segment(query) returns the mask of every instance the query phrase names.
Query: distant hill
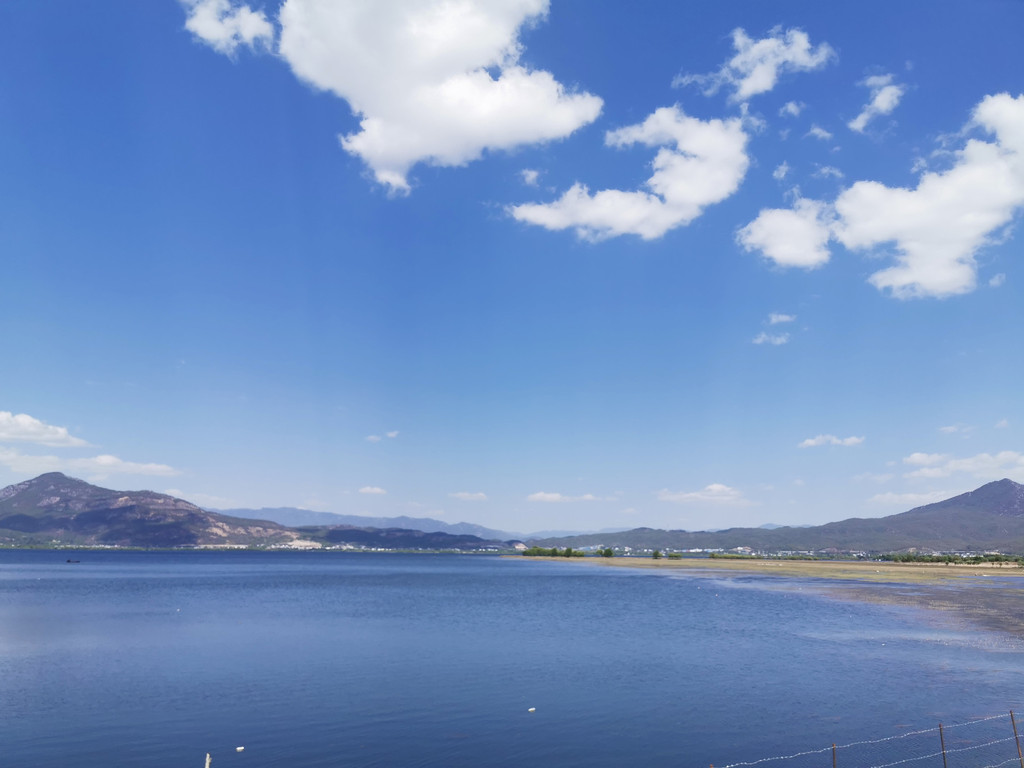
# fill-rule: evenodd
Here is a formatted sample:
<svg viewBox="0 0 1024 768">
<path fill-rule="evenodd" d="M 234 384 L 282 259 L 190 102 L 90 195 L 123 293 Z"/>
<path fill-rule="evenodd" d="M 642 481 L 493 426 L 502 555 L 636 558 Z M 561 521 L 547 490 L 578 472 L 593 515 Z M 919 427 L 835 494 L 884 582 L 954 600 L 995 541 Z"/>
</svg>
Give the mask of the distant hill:
<svg viewBox="0 0 1024 768">
<path fill-rule="evenodd" d="M 1024 554 L 1024 486 L 1004 478 L 950 499 L 882 518 L 855 518 L 812 527 L 736 528 L 713 532 L 668 531 L 648 528 L 640 528 L 618 533 L 605 533 L 561 538 L 531 539 L 529 543 L 541 546 L 591 546 L 676 549 L 729 549 L 744 547 L 770 552 L 795 551 L 823 551 L 879 553 L 912 550 L 949 552 L 962 551 L 976 552 L 996 550 L 1005 553 Z"/>
<path fill-rule="evenodd" d="M 186 501 L 150 491 L 117 491 L 101 488 L 59 473 L 47 473 L 34 479 L 0 489 L 0 543 L 44 545 L 54 541 L 68 544 L 161 547 L 224 544 L 242 545 L 284 542 L 297 537 L 286 528 L 271 522 L 244 519 L 208 512 Z"/>
<path fill-rule="evenodd" d="M 429 549 L 488 550 L 508 548 L 507 542 L 472 535 L 408 530 L 392 526 L 381 529 L 366 526 L 326 525 L 291 527 L 263 519 L 251 519 L 207 511 L 182 499 L 149 491 L 118 491 L 101 488 L 59 473 L 48 473 L 28 481 L 0 489 L 0 544 L 19 546 L 50 546 L 55 545 L 163 547 L 232 545 L 239 546 L 285 546 L 309 542 L 317 544 L 389 549 Z"/>
<path fill-rule="evenodd" d="M 457 535 L 470 535 L 485 539 L 496 539 L 503 540 L 524 538 L 523 534 L 502 531 L 464 522 L 453 524 L 430 518 L 417 518 L 404 516 L 392 517 L 377 517 L 340 514 L 289 507 L 246 509 L 219 509 L 218 513 L 237 517 L 270 520 L 289 527 L 314 526 L 332 526 L 341 525 L 353 527 L 367 527 L 383 529 L 396 528 L 427 532 L 439 532 Z"/>
</svg>

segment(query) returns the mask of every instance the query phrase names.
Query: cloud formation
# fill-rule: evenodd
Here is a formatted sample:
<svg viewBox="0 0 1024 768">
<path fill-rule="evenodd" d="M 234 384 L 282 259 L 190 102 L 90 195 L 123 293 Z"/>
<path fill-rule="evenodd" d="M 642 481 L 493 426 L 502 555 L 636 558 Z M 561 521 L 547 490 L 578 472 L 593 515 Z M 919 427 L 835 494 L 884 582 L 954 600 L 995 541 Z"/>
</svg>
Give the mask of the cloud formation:
<svg viewBox="0 0 1024 768">
<path fill-rule="evenodd" d="M 984 98 L 975 109 L 970 124 L 994 136 L 992 143 L 972 138 L 956 155 L 953 167 L 942 173 L 924 173 L 915 189 L 892 188 L 875 181 L 859 181 L 841 194 L 834 205 L 838 216 L 834 233 L 839 242 L 851 250 L 869 251 L 881 245 L 893 243 L 897 264 L 870 275 L 870 283 L 897 298 L 942 297 L 971 292 L 976 286 L 976 254 L 1024 205 L 1024 97 L 1001 94 Z"/>
<path fill-rule="evenodd" d="M 578 496 L 569 496 L 554 492 L 539 492 L 528 495 L 527 500 L 532 502 L 556 503 L 586 501 L 599 501 L 606 500 L 591 494 L 585 494 Z"/>
<path fill-rule="evenodd" d="M 773 334 L 769 334 L 765 332 L 761 332 L 751 340 L 754 345 L 770 344 L 768 345 L 780 346 L 789 342 L 790 337 L 789 333 Z"/>
<path fill-rule="evenodd" d="M 848 447 L 862 444 L 865 439 L 863 436 L 854 436 L 842 438 L 829 434 L 820 434 L 814 437 L 805 439 L 797 446 L 801 448 L 816 447 L 827 445 Z"/>
<path fill-rule="evenodd" d="M 252 49 L 262 46 L 271 49 L 274 38 L 274 28 L 262 11 L 254 11 L 247 5 L 233 6 L 229 0 L 183 0 L 187 15 L 185 27 L 198 39 L 223 54 L 233 55 L 241 45 Z"/>
<path fill-rule="evenodd" d="M 889 114 L 896 108 L 905 92 L 905 87 L 894 83 L 892 74 L 868 77 L 859 84 L 869 88 L 871 97 L 858 116 L 848 123 L 848 127 L 855 132 L 863 133 L 871 120 L 878 116 Z"/>
<path fill-rule="evenodd" d="M 744 506 L 750 504 L 741 491 L 723 484 L 714 483 L 706 486 L 701 490 L 689 492 L 674 492 L 664 488 L 656 494 L 657 500 L 681 504 L 697 503 L 721 505 Z"/>
<path fill-rule="evenodd" d="M 753 96 L 767 92 L 774 88 L 781 74 L 791 72 L 812 71 L 823 67 L 836 56 L 835 52 L 826 42 L 813 47 L 807 34 L 798 28 L 782 31 L 781 26 L 771 29 L 767 37 L 757 40 L 751 39 L 741 27 L 733 31 L 732 38 L 735 55 L 716 72 L 702 75 L 679 75 L 672 85 L 697 84 L 707 96 L 716 93 L 721 87 L 731 87 L 733 91 L 729 98 L 734 102 L 745 102 Z M 796 115 L 800 113 L 794 102 L 790 102 L 784 109 L 794 105 Z"/>
<path fill-rule="evenodd" d="M 362 494 L 373 495 L 386 495 L 387 491 L 382 488 L 374 486 L 364 486 L 357 491 Z"/>
<path fill-rule="evenodd" d="M 36 475 L 48 472 L 64 472 L 76 475 L 85 475 L 95 479 L 101 479 L 111 475 L 135 475 L 169 477 L 181 474 L 179 470 L 165 464 L 128 462 L 112 455 L 106 454 L 83 458 L 66 458 L 49 455 L 26 455 L 12 449 L 0 449 L 0 463 L 12 471 L 21 474 Z"/>
<path fill-rule="evenodd" d="M 971 292 L 977 285 L 976 253 L 1002 231 L 1024 207 L 1024 95 L 1013 97 L 1006 93 L 985 97 L 974 110 L 968 128 L 979 129 L 995 137 L 993 141 L 969 139 L 963 149 L 953 153 L 954 163 L 947 171 L 923 173 L 916 188 L 888 187 L 876 181 L 858 181 L 840 194 L 833 205 L 798 198 L 792 209 L 766 209 L 738 232 L 738 243 L 748 251 L 757 249 L 779 266 L 817 267 L 829 260 L 829 241 L 834 239 L 852 251 L 872 252 L 890 243 L 897 264 L 871 274 L 869 283 L 896 298 L 946 297 Z"/>
<path fill-rule="evenodd" d="M 50 425 L 26 414 L 16 414 L 6 411 L 0 411 L 0 442 L 26 442 L 53 447 L 79 447 L 89 445 L 84 440 L 71 436 L 67 428 Z"/>
<path fill-rule="evenodd" d="M 904 475 L 909 478 L 943 478 L 959 473 L 968 474 L 976 478 L 993 480 L 1005 477 L 1024 478 L 1024 455 L 1019 452 L 1006 450 L 994 454 L 981 453 L 965 458 L 956 458 L 948 454 L 931 454 L 920 452 L 913 453 L 903 459 L 904 464 L 916 468 Z"/>
<path fill-rule="evenodd" d="M 550 203 L 530 203 L 510 207 L 509 212 L 517 220 L 555 230 L 574 229 L 580 238 L 595 241 L 627 234 L 637 235 L 646 240 L 659 238 L 672 229 L 689 224 L 708 206 L 725 199 L 737 190 L 750 164 L 746 151 L 747 137 L 738 118 L 704 121 L 687 115 L 677 106 L 659 108 L 642 123 L 607 132 L 605 145 L 619 148 L 638 144 L 659 149 L 652 164 L 655 173 L 644 183 L 646 190 L 628 191 L 609 189 L 591 194 L 585 185 L 576 183 L 557 200 Z"/>
<path fill-rule="evenodd" d="M 587 92 L 570 92 L 549 72 L 531 69 L 521 62 L 520 29 L 546 15 L 549 0 L 495 0 L 485 3 L 454 0 L 287 0 L 280 11 L 279 53 L 299 79 L 345 100 L 360 120 L 359 130 L 340 137 L 342 148 L 365 161 L 376 180 L 393 192 L 406 193 L 410 188 L 407 176 L 413 165 L 460 166 L 480 157 L 485 150 L 501 150 L 563 138 L 597 118 L 603 100 Z"/>
<path fill-rule="evenodd" d="M 740 229 L 737 234 L 737 242 L 748 252 L 757 251 L 780 267 L 797 267 L 805 269 L 815 269 L 827 263 L 831 257 L 828 245 L 831 235 L 831 208 L 827 204 L 807 198 L 797 198 L 792 209 L 762 209 L 755 220 Z"/>
</svg>

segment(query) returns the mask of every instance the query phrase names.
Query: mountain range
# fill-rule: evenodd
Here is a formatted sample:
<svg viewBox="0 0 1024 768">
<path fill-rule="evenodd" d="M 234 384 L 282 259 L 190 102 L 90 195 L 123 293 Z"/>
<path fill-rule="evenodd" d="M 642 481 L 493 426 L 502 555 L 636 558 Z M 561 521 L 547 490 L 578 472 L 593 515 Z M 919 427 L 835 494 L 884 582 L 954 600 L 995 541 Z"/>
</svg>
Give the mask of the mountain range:
<svg viewBox="0 0 1024 768">
<path fill-rule="evenodd" d="M 208 511 L 182 499 L 149 491 L 116 491 L 102 488 L 55 472 L 0 489 L 0 544 L 12 546 L 46 546 L 65 545 L 159 547 L 351 545 L 361 547 L 468 550 L 506 548 L 511 545 L 471 535 L 341 525 L 290 527 L 267 520 L 249 519 Z"/>
<path fill-rule="evenodd" d="M 764 552 L 819 552 L 824 551 L 877 553 L 910 550 L 945 552 L 969 552 L 995 551 L 1024 554 L 1024 486 L 1006 478 L 954 497 L 883 518 L 855 518 L 809 527 L 737 528 L 711 532 L 670 531 L 640 528 L 616 534 L 604 534 L 545 539 L 530 542 L 539 546 L 606 547 L 724 550 L 745 547 Z"/>
<path fill-rule="evenodd" d="M 304 525 L 289 526 L 276 521 L 208 511 L 182 499 L 149 491 L 118 491 L 101 488 L 60 473 L 50 473 L 0 489 L 0 546 L 94 545 L 150 547 L 211 546 L 353 546 L 362 548 L 492 550 L 513 546 L 505 533 L 467 523 L 452 525 L 421 518 L 369 518 L 344 516 L 290 509 L 230 510 L 262 517 L 281 517 L 282 510 L 305 514 Z M 1024 553 L 1024 486 L 1004 478 L 955 497 L 884 518 L 856 518 L 809 527 L 736 528 L 717 531 L 662 530 L 647 528 L 559 537 L 530 537 L 530 543 L 540 546 L 694 550 L 726 550 L 744 547 L 763 552 L 855 552 L 876 553 L 906 551 Z M 425 521 L 449 528 L 441 531 L 417 530 Z"/>
</svg>

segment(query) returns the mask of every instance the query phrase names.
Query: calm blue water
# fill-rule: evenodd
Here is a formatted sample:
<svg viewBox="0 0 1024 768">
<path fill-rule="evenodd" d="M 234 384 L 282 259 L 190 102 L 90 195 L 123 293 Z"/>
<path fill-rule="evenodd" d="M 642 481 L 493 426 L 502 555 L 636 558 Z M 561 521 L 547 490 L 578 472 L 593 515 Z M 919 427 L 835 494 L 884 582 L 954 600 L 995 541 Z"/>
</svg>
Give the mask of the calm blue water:
<svg viewBox="0 0 1024 768">
<path fill-rule="evenodd" d="M 623 766 L 644 762 L 701 767 L 759 758 L 1004 712 L 1024 699 L 1024 653 L 1014 638 L 954 627 L 930 612 L 828 600 L 807 584 L 722 580 L 563 564 L 472 556 L 317 553 L 77 553 L 82 563 L 69 566 L 66 553 L 4 551 L 0 553 L 0 766 L 139 766 L 200 767 L 209 751 L 215 768 L 349 766 Z"/>
</svg>

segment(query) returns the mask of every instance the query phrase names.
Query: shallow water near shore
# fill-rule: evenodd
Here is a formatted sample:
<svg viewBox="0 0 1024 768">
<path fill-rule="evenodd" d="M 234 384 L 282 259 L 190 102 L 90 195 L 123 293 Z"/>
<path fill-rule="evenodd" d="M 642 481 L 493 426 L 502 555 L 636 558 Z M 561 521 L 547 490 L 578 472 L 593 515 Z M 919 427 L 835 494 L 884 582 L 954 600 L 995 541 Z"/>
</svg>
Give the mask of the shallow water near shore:
<svg viewBox="0 0 1024 768">
<path fill-rule="evenodd" d="M 180 552 L 2 552 L 0 556 L 0 737 L 3 765 L 200 766 L 209 751 L 219 766 L 621 766 L 648 759 L 686 766 L 721 765 L 901 733 L 1006 712 L 1024 700 L 1024 646 L 1016 636 L 978 629 L 942 612 L 829 598 L 818 582 L 655 573 L 478 556 L 317 553 Z"/>
</svg>

